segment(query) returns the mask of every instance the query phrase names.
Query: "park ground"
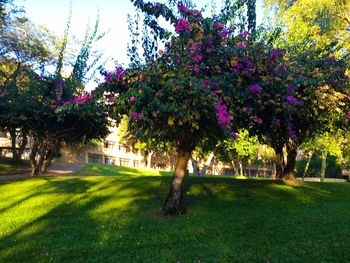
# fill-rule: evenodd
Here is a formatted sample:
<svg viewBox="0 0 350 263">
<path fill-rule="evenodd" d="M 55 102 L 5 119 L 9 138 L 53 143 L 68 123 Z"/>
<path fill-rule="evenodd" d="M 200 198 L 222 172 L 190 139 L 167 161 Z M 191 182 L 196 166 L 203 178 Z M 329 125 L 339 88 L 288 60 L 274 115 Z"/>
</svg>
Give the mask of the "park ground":
<svg viewBox="0 0 350 263">
<path fill-rule="evenodd" d="M 309 183 L 292 185 L 270 180 L 241 180 L 228 177 L 187 177 L 185 185 L 185 200 L 188 210 L 186 215 L 170 218 L 163 216 L 161 212 L 162 203 L 171 182 L 171 173 L 150 170 L 101 165 L 88 165 L 84 168 L 69 175 L 41 176 L 37 178 L 0 179 L 0 262 L 260 262 L 350 262 L 350 183 Z"/>
</svg>

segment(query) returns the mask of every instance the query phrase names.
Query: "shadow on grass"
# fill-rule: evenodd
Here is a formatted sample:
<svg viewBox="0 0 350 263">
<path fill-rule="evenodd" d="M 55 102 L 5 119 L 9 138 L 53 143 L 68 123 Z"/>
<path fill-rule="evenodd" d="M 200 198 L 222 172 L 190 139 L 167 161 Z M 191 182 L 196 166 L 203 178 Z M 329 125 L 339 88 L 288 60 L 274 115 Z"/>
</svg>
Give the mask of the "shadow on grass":
<svg viewBox="0 0 350 263">
<path fill-rule="evenodd" d="M 279 182 L 238 180 L 227 178 L 187 178 L 184 191 L 188 210 L 187 215 L 169 219 L 161 216 L 161 205 L 170 185 L 171 177 L 164 176 L 142 177 L 122 177 L 75 177 L 41 178 L 29 180 L 25 187 L 29 188 L 22 197 L 0 214 L 3 224 L 8 224 L 9 228 L 6 234 L 0 235 L 0 262 L 7 262 L 177 262 L 239 262 L 264 262 L 268 261 L 291 262 L 331 261 L 346 262 L 350 255 L 342 253 L 349 239 L 349 228 L 342 224 L 334 225 L 331 233 L 326 232 L 331 222 L 350 217 L 350 212 L 338 214 L 333 211 L 324 211 L 325 204 L 338 188 L 327 187 L 318 189 L 310 186 L 289 186 Z M 20 210 L 22 221 L 11 222 L 6 216 L 11 214 L 11 210 Z M 301 224 L 296 232 L 296 225 L 276 223 L 293 221 L 299 224 L 305 220 L 305 227 Z M 316 225 L 314 220 L 323 213 L 322 222 Z M 306 206 L 302 199 L 308 195 L 310 201 Z M 335 241 L 342 241 L 337 248 L 333 245 Z M 342 186 L 344 193 L 350 189 Z M 311 252 L 308 244 L 314 248 Z M 350 197 L 348 192 L 344 197 Z M 30 187 L 31 182 L 36 184 Z"/>
</svg>

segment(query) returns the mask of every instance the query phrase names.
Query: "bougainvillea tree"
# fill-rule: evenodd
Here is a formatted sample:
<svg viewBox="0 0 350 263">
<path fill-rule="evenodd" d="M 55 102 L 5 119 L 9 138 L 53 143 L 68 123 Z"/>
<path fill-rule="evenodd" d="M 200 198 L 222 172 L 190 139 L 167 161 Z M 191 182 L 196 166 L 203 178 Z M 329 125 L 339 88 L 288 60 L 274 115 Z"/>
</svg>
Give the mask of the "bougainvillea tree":
<svg viewBox="0 0 350 263">
<path fill-rule="evenodd" d="M 178 6 L 179 18 L 166 5 L 158 3 L 144 3 L 140 1 L 135 1 L 135 5 L 145 12 L 149 16 L 164 16 L 174 27 L 174 33 L 166 43 L 165 50 L 159 52 L 159 57 L 142 66 L 137 66 L 124 70 L 118 66 L 114 72 L 107 72 L 104 86 L 109 98 L 113 98 L 113 107 L 116 113 L 116 119 L 120 120 L 124 114 L 130 116 L 129 127 L 141 141 L 143 138 L 146 142 L 149 138 L 157 140 L 160 144 L 165 142 L 170 144 L 177 152 L 177 161 L 170 191 L 164 203 L 164 213 L 169 215 L 180 214 L 187 212 L 182 200 L 182 187 L 188 163 L 192 152 L 198 144 L 206 138 L 210 140 L 236 136 L 233 129 L 233 114 L 230 110 L 230 106 L 233 102 L 229 95 L 228 86 L 221 81 L 222 73 L 229 70 L 229 65 L 225 56 L 228 51 L 228 42 L 234 30 L 226 27 L 218 18 L 204 18 L 201 12 L 187 7 L 181 2 Z M 245 35 L 237 37 L 237 49 L 240 49 Z M 168 32 L 158 30 L 164 36 Z M 157 30 L 157 26 L 152 29 Z"/>
<path fill-rule="evenodd" d="M 312 57 L 312 63 L 306 61 L 311 55 L 294 57 L 285 51 L 275 50 L 263 41 L 257 41 L 252 33 L 226 26 L 224 16 L 204 18 L 200 11 L 189 8 L 182 3 L 178 5 L 179 18 L 165 4 L 134 1 L 134 4 L 149 16 L 163 16 L 175 27 L 173 35 L 153 23 L 149 23 L 153 31 L 164 37 L 172 35 L 159 55 L 143 64 L 138 63 L 125 70 L 117 66 L 114 72 L 106 72 L 106 81 L 103 86 L 117 120 L 121 120 L 123 115 L 129 115 L 129 127 L 141 141 L 151 138 L 161 143 L 167 142 L 176 150 L 178 158 L 171 187 L 163 208 L 165 214 L 180 214 L 186 211 L 182 198 L 182 187 L 188 162 L 195 147 L 203 140 L 216 141 L 228 137 L 236 137 L 235 130 L 245 128 L 275 149 L 280 161 L 278 165 L 278 173 L 281 178 L 289 169 L 282 167 L 282 150 L 285 145 L 291 154 L 290 159 L 295 161 L 296 149 L 291 141 L 297 146 L 302 138 L 299 133 L 305 136 L 316 127 L 315 118 L 321 123 L 330 116 L 321 112 L 331 112 L 315 107 L 303 108 L 312 100 L 314 106 L 320 96 L 327 93 L 314 91 L 326 86 L 330 87 L 328 94 L 333 97 L 340 97 L 331 106 L 336 110 L 335 105 L 344 103 L 344 93 L 340 93 L 345 80 L 344 67 L 331 59 Z M 303 116 L 309 115 L 306 121 L 296 118 L 296 114 Z M 326 99 L 327 103 L 331 103 L 333 99 Z"/>
<path fill-rule="evenodd" d="M 240 81 L 242 85 L 235 85 L 233 80 L 231 86 L 234 91 L 236 100 L 235 107 L 237 122 L 246 127 L 254 134 L 259 136 L 261 141 L 268 144 L 274 148 L 276 155 L 277 177 L 294 180 L 295 162 L 298 148 L 305 139 L 314 136 L 318 133 L 330 130 L 335 125 L 339 127 L 347 127 L 349 120 L 349 82 L 346 73 L 346 58 L 337 59 L 328 55 L 324 50 L 310 50 L 306 53 L 294 53 L 292 49 L 285 50 L 273 49 L 265 45 L 251 43 L 246 46 L 246 62 L 239 59 L 234 61 L 235 66 L 231 69 L 239 74 L 229 76 Z M 284 147 L 287 152 L 287 162 L 284 164 L 283 151 Z"/>
</svg>

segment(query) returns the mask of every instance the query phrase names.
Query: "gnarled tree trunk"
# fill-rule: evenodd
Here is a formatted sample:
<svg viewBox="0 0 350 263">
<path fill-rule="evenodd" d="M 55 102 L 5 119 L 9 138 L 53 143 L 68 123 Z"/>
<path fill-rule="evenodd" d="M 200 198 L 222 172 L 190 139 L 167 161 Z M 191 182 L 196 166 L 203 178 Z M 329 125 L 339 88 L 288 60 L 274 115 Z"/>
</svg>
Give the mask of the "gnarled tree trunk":
<svg viewBox="0 0 350 263">
<path fill-rule="evenodd" d="M 212 160 L 214 157 L 214 152 L 211 152 L 206 161 L 204 165 L 201 170 L 200 175 L 201 176 L 205 176 L 207 169 L 210 165 L 212 161 Z"/>
<path fill-rule="evenodd" d="M 17 136 L 16 129 L 9 129 L 10 137 L 11 137 L 12 155 L 13 156 L 12 158 L 13 162 L 19 162 L 26 147 L 28 141 L 27 136 L 27 132 L 26 130 L 22 130 L 22 138 L 21 140 L 17 140 Z M 17 143 L 19 143 L 19 147 L 17 150 Z"/>
<path fill-rule="evenodd" d="M 297 151 L 298 147 L 292 142 L 288 142 L 286 146 L 287 150 L 287 163 L 283 171 L 283 179 L 285 180 L 296 181 L 295 173 L 296 159 L 297 155 Z"/>
<path fill-rule="evenodd" d="M 182 193 L 182 187 L 187 170 L 187 165 L 189 160 L 191 156 L 191 152 L 183 152 L 179 151 L 176 165 L 174 175 L 172 181 L 171 187 L 168 195 L 164 202 L 163 211 L 165 215 L 171 215 L 186 214 L 186 208 L 183 202 Z"/>
</svg>

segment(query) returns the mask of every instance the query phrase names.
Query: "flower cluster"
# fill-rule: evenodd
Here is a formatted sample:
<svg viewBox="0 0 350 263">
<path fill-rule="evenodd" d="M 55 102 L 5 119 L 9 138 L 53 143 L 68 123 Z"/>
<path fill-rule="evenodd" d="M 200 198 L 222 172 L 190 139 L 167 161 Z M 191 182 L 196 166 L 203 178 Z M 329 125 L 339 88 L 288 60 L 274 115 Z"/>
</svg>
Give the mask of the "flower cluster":
<svg viewBox="0 0 350 263">
<path fill-rule="evenodd" d="M 286 97 L 286 103 L 290 104 L 291 105 L 299 105 L 303 104 L 303 101 L 301 100 L 299 100 L 294 97 L 289 95 L 289 96 Z"/>
<path fill-rule="evenodd" d="M 88 94 L 83 96 L 78 96 L 72 99 L 72 103 L 77 104 L 75 105 L 80 105 L 85 104 L 89 101 L 93 99 L 92 95 Z"/>
<path fill-rule="evenodd" d="M 182 18 L 181 17 L 178 21 L 177 26 L 176 24 L 175 30 L 177 33 L 184 32 L 189 32 L 190 30 L 190 23 L 184 19 Z"/>
<path fill-rule="evenodd" d="M 120 80 L 125 77 L 125 72 L 122 67 L 116 66 L 115 71 L 113 72 L 106 72 L 105 77 L 106 82 L 116 81 L 116 82 Z"/>
<path fill-rule="evenodd" d="M 247 76 L 251 73 L 254 73 L 254 64 L 248 59 L 250 58 L 244 57 L 242 60 L 238 61 L 236 65 L 230 69 L 234 73 L 241 72 L 243 76 Z"/>
<path fill-rule="evenodd" d="M 130 112 L 130 118 L 134 119 L 135 120 L 139 119 L 140 120 L 144 120 L 145 118 L 145 117 L 144 113 Z"/>
<path fill-rule="evenodd" d="M 200 11 L 198 10 L 193 9 L 195 10 L 193 10 L 187 7 L 181 2 L 179 2 L 178 7 L 179 12 L 184 15 L 196 17 L 198 18 L 203 16 L 202 15 Z"/>
<path fill-rule="evenodd" d="M 219 101 L 216 105 L 216 107 L 215 107 L 217 111 L 216 116 L 217 114 L 219 124 L 223 125 L 228 126 L 231 124 L 231 114 L 228 112 L 226 104 L 223 101 L 221 97 L 220 96 Z"/>
<path fill-rule="evenodd" d="M 252 93 L 258 94 L 262 92 L 262 89 L 259 84 L 255 83 L 257 84 L 253 84 L 249 86 L 249 91 Z"/>
</svg>

